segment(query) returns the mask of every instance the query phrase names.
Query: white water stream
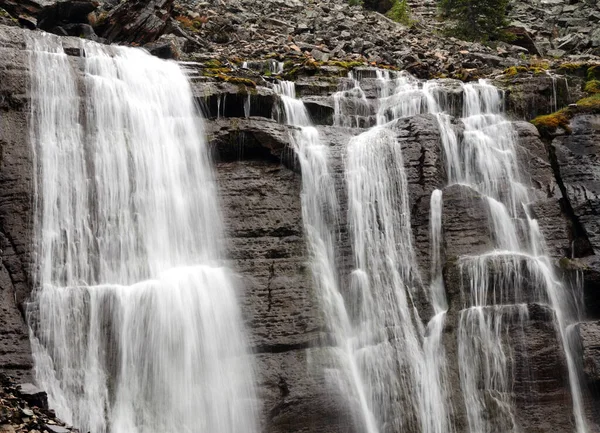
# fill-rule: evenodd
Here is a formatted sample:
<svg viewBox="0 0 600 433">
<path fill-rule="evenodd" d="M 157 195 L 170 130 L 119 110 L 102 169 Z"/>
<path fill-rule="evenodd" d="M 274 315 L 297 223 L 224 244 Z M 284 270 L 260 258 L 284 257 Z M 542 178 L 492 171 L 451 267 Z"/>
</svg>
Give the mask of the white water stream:
<svg viewBox="0 0 600 433">
<path fill-rule="evenodd" d="M 77 72 L 76 59 L 70 60 L 63 50 L 59 38 L 38 33 L 28 41 L 31 59 L 32 138 L 36 170 L 35 275 L 36 290 L 28 309 L 37 382 L 48 392 L 49 402 L 59 417 L 86 432 L 153 432 L 258 433 L 256 400 L 253 375 L 231 273 L 223 264 L 221 215 L 201 122 L 194 106 L 190 86 L 177 63 L 162 61 L 136 49 L 84 43 L 83 71 Z"/>
<path fill-rule="evenodd" d="M 548 305 L 554 312 L 558 340 L 562 343 L 567 362 L 576 433 L 587 433 L 574 354 L 565 330 L 577 318 L 566 286 L 556 277 L 537 222 L 529 212 L 530 193 L 518 170 L 516 132 L 502 113 L 502 93 L 484 81 L 468 84 L 439 81 L 422 82 L 408 75 L 377 70 L 370 78 L 376 84 L 378 99 L 369 101 L 361 85 L 361 75 L 353 75 L 334 96 L 334 125 L 347 128 L 373 127 L 349 140 L 344 161 L 348 201 L 348 230 L 355 263 L 346 288 L 336 262 L 338 243 L 335 235 L 341 216 L 329 166 L 331 155 L 318 136 L 301 101 L 295 98 L 292 83 L 280 83 L 276 89 L 281 94 L 287 122 L 302 127 L 294 142 L 303 175 L 303 215 L 312 269 L 329 332 L 333 335 L 338 364 L 335 376 L 339 388 L 347 395 L 361 431 L 442 433 L 454 431 L 453 406 L 448 397 L 462 392 L 469 433 L 520 432 L 512 390 L 514 367 L 513 338 L 522 338 L 529 317 L 528 302 Z M 438 124 L 448 184 L 460 184 L 478 193 L 488 212 L 489 231 L 494 247 L 482 254 L 458 257 L 457 265 L 462 283 L 462 306 L 458 312 L 457 341 L 460 389 L 450 392 L 443 335 L 448 306 L 442 275 L 442 191 L 432 191 L 430 207 L 430 272 L 428 289 L 424 288 L 413 249 L 407 184 L 401 147 L 393 130 L 395 120 L 421 113 L 434 114 Z M 459 134 L 452 120 L 448 85 L 461 87 L 463 132 Z M 434 313 L 425 328 L 422 324 L 414 300 L 423 289 Z M 520 290 L 527 279 L 530 293 Z"/>
</svg>

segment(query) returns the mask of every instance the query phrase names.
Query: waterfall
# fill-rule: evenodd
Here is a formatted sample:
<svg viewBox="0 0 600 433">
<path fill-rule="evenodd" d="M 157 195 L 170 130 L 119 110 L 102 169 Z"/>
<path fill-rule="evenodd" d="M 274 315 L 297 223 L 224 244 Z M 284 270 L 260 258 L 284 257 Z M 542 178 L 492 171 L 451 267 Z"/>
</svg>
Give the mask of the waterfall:
<svg viewBox="0 0 600 433">
<path fill-rule="evenodd" d="M 520 432 L 520 426 L 512 389 L 515 370 L 514 345 L 524 338 L 531 303 L 548 307 L 554 312 L 554 326 L 565 353 L 577 433 L 586 433 L 580 383 L 568 330 L 577 318 L 568 289 L 555 274 L 538 224 L 530 210 L 530 187 L 522 180 L 517 157 L 518 137 L 510 121 L 503 115 L 503 93 L 485 81 L 467 84 L 449 80 L 421 81 L 407 74 L 378 70 L 351 72 L 333 96 L 334 126 L 359 135 L 350 138 L 343 161 L 347 192 L 347 221 L 355 268 L 346 276 L 336 261 L 340 240 L 336 236 L 344 218 L 327 160 L 332 156 L 312 126 L 303 102 L 295 98 L 293 83 L 277 83 L 287 123 L 301 127 L 291 140 L 299 159 L 303 178 L 303 217 L 315 286 L 336 353 L 335 384 L 346 394 L 359 431 L 440 433 L 458 431 L 450 395 L 461 395 L 469 433 Z M 430 201 L 430 260 L 429 283 L 423 280 L 415 255 L 402 150 L 394 131 L 396 120 L 420 114 L 431 114 L 437 122 L 447 185 L 459 184 L 476 192 L 487 212 L 492 248 L 480 254 L 465 255 L 456 259 L 461 288 L 451 320 L 455 319 L 459 389 L 451 389 L 443 334 L 448 310 L 442 271 L 445 261 L 442 243 L 442 190 L 433 190 Z M 424 292 L 432 313 L 424 327 L 416 303 Z M 461 94 L 460 107 L 450 94 Z M 375 87 L 377 99 L 366 98 Z M 347 129 L 371 127 L 365 132 Z"/>
<path fill-rule="evenodd" d="M 445 367 L 441 338 L 446 308 L 443 287 L 432 285 L 440 310 L 425 333 L 412 298 L 421 286 L 412 240 L 407 184 L 401 150 L 392 131 L 383 126 L 378 126 L 350 140 L 345 157 L 345 175 L 348 193 L 348 221 L 355 266 L 349 277 L 349 287 L 342 287 L 336 258 L 337 244 L 336 231 L 342 217 L 331 172 L 328 149 L 320 140 L 318 132 L 311 124 L 304 103 L 295 97 L 294 83 L 280 82 L 275 85 L 275 90 L 281 97 L 283 109 L 278 118 L 301 129 L 292 134 L 292 143 L 299 160 L 303 179 L 302 203 L 303 217 L 316 293 L 319 297 L 328 331 L 333 341 L 334 368 L 329 371 L 330 378 L 346 398 L 360 430 L 370 433 L 420 430 L 427 433 L 443 433 L 449 431 L 449 412 L 443 371 Z M 373 116 L 357 79 L 351 76 L 349 89 L 333 95 L 336 106 L 335 124 L 346 127 L 367 125 Z M 441 193 L 431 198 L 438 204 L 432 228 L 433 241 L 439 258 L 441 223 Z M 436 282 L 441 284 L 441 264 L 439 260 L 435 266 Z M 353 114 L 347 115 L 343 110 L 352 110 Z"/>
<path fill-rule="evenodd" d="M 334 362 L 337 367 L 328 372 L 330 381 L 334 383 L 346 398 L 356 419 L 355 423 L 366 433 L 375 433 L 379 431 L 366 393 L 364 380 L 355 355 L 351 321 L 341 291 L 336 259 L 336 240 L 335 230 L 339 222 L 339 208 L 334 179 L 331 172 L 328 148 L 321 141 L 317 129 L 311 125 L 311 121 L 303 102 L 296 98 L 294 82 L 283 81 L 275 85 L 275 90 L 280 96 L 285 114 L 281 120 L 300 129 L 291 135 L 291 141 L 299 161 L 302 173 L 302 214 L 315 290 L 324 313 L 327 328 L 334 341 Z"/>
<path fill-rule="evenodd" d="M 140 50 L 82 42 L 85 58 L 68 59 L 58 38 L 38 33 L 27 41 L 31 62 L 32 137 L 36 180 L 35 223 L 35 290 L 28 312 L 37 382 L 48 392 L 49 403 L 59 417 L 83 431 L 102 432 L 258 432 L 256 399 L 253 374 L 231 272 L 224 266 L 223 237 L 215 182 L 189 83 L 177 64 L 159 60 Z"/>
</svg>

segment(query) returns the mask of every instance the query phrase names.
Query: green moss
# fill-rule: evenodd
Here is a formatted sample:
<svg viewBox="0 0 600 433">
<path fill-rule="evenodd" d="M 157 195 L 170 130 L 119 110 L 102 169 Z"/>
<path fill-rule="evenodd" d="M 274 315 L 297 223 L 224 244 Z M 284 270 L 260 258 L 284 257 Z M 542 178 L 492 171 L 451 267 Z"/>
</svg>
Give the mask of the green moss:
<svg viewBox="0 0 600 433">
<path fill-rule="evenodd" d="M 286 71 L 283 75 L 283 78 L 287 80 L 295 80 L 298 76 L 301 70 L 301 66 L 295 66 Z"/>
<path fill-rule="evenodd" d="M 581 99 L 575 104 L 551 114 L 539 116 L 530 121 L 539 130 L 542 135 L 550 135 L 560 128 L 564 129 L 568 133 L 572 132 L 569 125 L 572 117 L 577 114 L 584 113 L 589 113 L 600 114 L 600 93 L 596 93 L 591 96 Z"/>
<path fill-rule="evenodd" d="M 554 133 L 559 128 L 561 128 L 568 132 L 571 131 L 569 126 L 571 117 L 571 112 L 567 109 L 563 109 L 554 113 L 546 115 L 542 115 L 535 118 L 530 122 L 544 135 Z"/>
<path fill-rule="evenodd" d="M 239 77 L 232 76 L 225 73 L 205 73 L 204 75 L 207 77 L 214 78 L 220 81 L 227 82 L 227 83 L 236 84 L 253 88 L 257 87 L 256 86 L 256 82 L 247 78 Z"/>
<path fill-rule="evenodd" d="M 223 66 L 222 62 L 220 60 L 216 59 L 212 59 L 203 63 L 204 67 L 207 68 L 219 68 Z"/>
<path fill-rule="evenodd" d="M 520 66 L 522 65 L 507 67 L 503 72 L 507 77 L 514 76 L 520 73 L 529 73 L 535 75 L 541 75 L 546 74 L 546 72 L 549 68 L 549 64 L 544 62 L 533 62 L 526 66 Z"/>
<path fill-rule="evenodd" d="M 576 103 L 578 110 L 588 113 L 600 113 L 600 92 L 589 97 L 584 98 L 580 100 Z"/>
<path fill-rule="evenodd" d="M 256 82 L 253 81 L 247 78 L 230 76 L 230 75 L 221 74 L 217 74 L 217 78 L 223 81 L 234 84 L 238 84 L 247 86 L 252 87 L 256 87 Z"/>
<path fill-rule="evenodd" d="M 573 63 L 567 62 L 568 63 L 563 63 L 558 67 L 557 72 L 564 75 L 572 75 L 580 77 L 585 79 L 587 72 L 589 64 L 581 62 L 577 62 Z"/>
<path fill-rule="evenodd" d="M 559 68 L 567 70 L 577 70 L 583 67 L 587 67 L 585 63 L 578 62 L 574 63 L 566 62 L 560 65 Z"/>
<path fill-rule="evenodd" d="M 600 80 L 595 80 L 595 79 L 586 82 L 584 90 L 585 92 L 593 94 L 597 94 L 600 93 Z"/>
<path fill-rule="evenodd" d="M 566 257 L 562 257 L 559 261 L 559 267 L 564 270 L 569 270 L 573 268 L 572 260 Z"/>
<path fill-rule="evenodd" d="M 506 68 L 503 72 L 504 75 L 509 76 L 514 76 L 520 73 L 528 72 L 528 68 L 524 66 L 513 66 Z"/>
<path fill-rule="evenodd" d="M 335 60 L 337 61 L 330 61 L 326 62 L 327 65 L 341 67 L 347 69 L 352 69 L 356 67 L 363 66 L 366 64 L 364 62 L 356 61 L 339 61 Z"/>
<path fill-rule="evenodd" d="M 587 80 L 600 80 L 600 65 L 592 65 L 594 66 L 590 66 L 587 70 L 586 76 Z"/>
</svg>

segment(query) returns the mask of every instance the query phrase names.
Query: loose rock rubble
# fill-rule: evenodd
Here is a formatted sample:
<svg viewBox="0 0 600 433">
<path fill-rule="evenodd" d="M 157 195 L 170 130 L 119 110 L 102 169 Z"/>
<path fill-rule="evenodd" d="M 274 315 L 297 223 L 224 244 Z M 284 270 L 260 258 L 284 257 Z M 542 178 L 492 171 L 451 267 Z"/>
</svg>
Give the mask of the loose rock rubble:
<svg viewBox="0 0 600 433">
<path fill-rule="evenodd" d="M 5 433 L 20 433 L 24 432 L 37 433 L 61 433 L 78 432 L 78 430 L 65 426 L 62 422 L 57 419 L 53 411 L 47 408 L 47 399 L 45 393 L 31 384 L 16 385 L 4 374 L 0 373 L 0 432 Z"/>
</svg>

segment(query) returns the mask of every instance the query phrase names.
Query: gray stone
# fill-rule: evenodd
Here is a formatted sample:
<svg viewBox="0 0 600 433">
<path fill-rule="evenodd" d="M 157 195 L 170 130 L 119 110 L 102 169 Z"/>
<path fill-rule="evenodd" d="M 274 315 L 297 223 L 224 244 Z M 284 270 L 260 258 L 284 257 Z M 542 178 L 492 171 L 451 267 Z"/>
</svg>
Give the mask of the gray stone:
<svg viewBox="0 0 600 433">
<path fill-rule="evenodd" d="M 70 430 L 64 427 L 58 425 L 50 424 L 46 424 L 45 427 L 51 433 L 70 433 Z"/>
<path fill-rule="evenodd" d="M 578 324 L 577 327 L 578 332 L 582 349 L 583 366 L 587 381 L 592 384 L 600 385 L 600 321 L 594 322 L 586 322 Z"/>
<path fill-rule="evenodd" d="M 594 115 L 577 115 L 571 122 L 572 134 L 555 138 L 552 142 L 555 152 L 558 169 L 559 182 L 563 185 L 567 200 L 576 220 L 576 224 L 580 225 L 595 254 L 600 254 L 600 193 L 600 163 L 597 157 L 600 152 L 600 116 Z"/>
<path fill-rule="evenodd" d="M 47 400 L 47 396 L 45 392 L 36 386 L 30 383 L 25 383 L 18 386 L 17 390 L 18 392 L 18 396 L 32 406 L 36 406 L 42 408 L 47 408 L 48 404 Z"/>
</svg>

